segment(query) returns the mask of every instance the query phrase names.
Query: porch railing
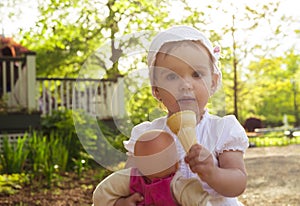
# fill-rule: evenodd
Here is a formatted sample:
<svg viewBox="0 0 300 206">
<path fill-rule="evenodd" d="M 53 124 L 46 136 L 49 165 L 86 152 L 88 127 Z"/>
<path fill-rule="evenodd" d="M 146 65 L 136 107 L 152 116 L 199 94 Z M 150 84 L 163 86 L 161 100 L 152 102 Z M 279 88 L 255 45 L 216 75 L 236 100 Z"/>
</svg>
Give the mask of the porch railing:
<svg viewBox="0 0 300 206">
<path fill-rule="evenodd" d="M 5 100 L 8 108 L 22 109 L 26 109 L 30 111 L 37 110 L 41 111 L 43 115 L 51 115 L 54 110 L 63 109 L 81 109 L 92 115 L 96 116 L 100 119 L 123 118 L 125 109 L 124 102 L 124 90 L 123 77 L 121 76 L 115 79 L 90 79 L 56 78 L 36 78 L 35 53 L 29 53 L 23 57 L 0 57 L 0 99 Z"/>
<path fill-rule="evenodd" d="M 110 119 L 114 117 L 120 118 L 124 116 L 124 92 L 123 77 L 119 77 L 115 79 L 90 79 L 56 78 L 37 78 L 37 88 L 39 89 L 38 94 L 40 94 L 38 100 L 38 108 L 44 114 L 52 114 L 53 110 L 62 109 L 80 109 L 86 111 L 88 114 L 93 115 L 101 119 Z"/>
<path fill-rule="evenodd" d="M 0 57 L 0 98 L 5 99 L 8 107 L 11 108 L 25 108 L 29 110 L 34 110 L 36 107 L 35 95 L 36 69 L 35 61 L 36 57 L 34 52 L 29 52 L 23 57 Z"/>
</svg>

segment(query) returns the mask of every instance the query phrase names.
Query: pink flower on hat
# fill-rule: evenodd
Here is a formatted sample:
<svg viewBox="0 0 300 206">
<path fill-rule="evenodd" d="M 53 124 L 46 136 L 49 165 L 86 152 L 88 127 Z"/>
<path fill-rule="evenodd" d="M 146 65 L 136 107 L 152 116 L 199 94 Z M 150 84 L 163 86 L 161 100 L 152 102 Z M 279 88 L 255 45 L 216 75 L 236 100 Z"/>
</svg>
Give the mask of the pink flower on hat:
<svg viewBox="0 0 300 206">
<path fill-rule="evenodd" d="M 221 50 L 220 46 L 215 46 L 213 50 L 214 55 L 217 60 L 219 59 Z"/>
</svg>

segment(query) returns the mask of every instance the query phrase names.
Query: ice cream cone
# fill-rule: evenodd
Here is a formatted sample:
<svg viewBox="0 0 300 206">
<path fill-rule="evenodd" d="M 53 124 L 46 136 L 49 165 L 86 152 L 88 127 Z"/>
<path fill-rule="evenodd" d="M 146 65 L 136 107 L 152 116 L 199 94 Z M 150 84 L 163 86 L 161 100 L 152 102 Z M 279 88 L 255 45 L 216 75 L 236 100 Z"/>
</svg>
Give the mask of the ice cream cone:
<svg viewBox="0 0 300 206">
<path fill-rule="evenodd" d="M 169 117 L 167 121 L 167 124 L 173 133 L 175 133 L 178 137 L 185 151 L 188 152 L 191 146 L 197 143 L 195 126 L 196 128 L 196 116 L 194 112 L 189 110 L 184 110 L 186 111 L 181 111 L 174 114 Z"/>
</svg>

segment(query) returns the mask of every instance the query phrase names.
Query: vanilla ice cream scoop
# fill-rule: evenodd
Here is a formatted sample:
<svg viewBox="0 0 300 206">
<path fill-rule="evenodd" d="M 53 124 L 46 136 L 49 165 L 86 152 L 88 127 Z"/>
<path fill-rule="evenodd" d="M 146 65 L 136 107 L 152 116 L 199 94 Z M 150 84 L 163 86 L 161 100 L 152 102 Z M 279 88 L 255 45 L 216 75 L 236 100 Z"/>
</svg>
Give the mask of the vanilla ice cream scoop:
<svg viewBox="0 0 300 206">
<path fill-rule="evenodd" d="M 170 116 L 167 121 L 167 124 L 173 133 L 175 133 L 178 137 L 186 153 L 187 152 L 188 152 L 192 145 L 196 144 L 197 143 L 196 134 L 196 128 L 195 130 L 196 124 L 196 115 L 193 111 L 189 110 L 185 110 L 176 113 Z"/>
</svg>

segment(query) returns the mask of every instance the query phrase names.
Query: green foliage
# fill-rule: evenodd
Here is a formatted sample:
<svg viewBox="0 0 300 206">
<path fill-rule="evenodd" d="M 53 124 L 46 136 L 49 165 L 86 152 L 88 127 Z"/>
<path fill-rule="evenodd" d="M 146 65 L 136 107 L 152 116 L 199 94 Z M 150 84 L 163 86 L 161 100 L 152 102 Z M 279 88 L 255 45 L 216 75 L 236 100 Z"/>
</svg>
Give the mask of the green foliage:
<svg viewBox="0 0 300 206">
<path fill-rule="evenodd" d="M 148 75 L 148 72 L 145 76 L 145 72 L 141 73 L 137 72 L 135 73 L 133 72 L 128 75 L 124 82 L 125 86 L 124 85 L 125 91 L 125 107 L 128 114 L 128 120 L 127 124 L 122 129 L 126 130 L 126 127 L 129 131 L 124 132 L 127 134 L 130 134 L 130 131 L 133 126 L 144 121 L 151 121 L 156 118 L 161 116 L 166 115 L 166 110 L 161 103 L 152 96 L 152 92 Z"/>
<path fill-rule="evenodd" d="M 212 1 L 210 8 L 213 10 L 222 10 L 222 14 L 224 15 L 224 20 L 229 19 L 222 28 L 218 28 L 221 34 L 217 40 L 227 45 L 222 47 L 222 56 L 221 60 L 223 69 L 223 83 L 226 96 L 225 100 L 227 113 L 234 113 L 241 122 L 242 122 L 249 117 L 249 113 L 256 113 L 257 106 L 260 102 L 256 104 L 257 100 L 253 103 L 254 95 L 250 95 L 253 89 L 254 88 L 247 83 L 254 79 L 252 75 L 248 80 L 247 75 L 248 71 L 247 66 L 249 58 L 253 59 L 255 57 L 260 58 L 266 56 L 269 51 L 273 52 L 273 47 L 267 44 L 262 46 L 260 43 L 253 42 L 251 36 L 256 35 L 258 29 L 259 29 L 265 25 L 269 26 L 271 25 L 271 21 L 277 13 L 279 1 L 275 1 L 266 3 L 258 2 L 251 4 L 239 4 L 232 2 L 228 2 L 228 4 L 225 8 L 222 1 Z M 265 37 L 268 42 L 269 40 L 277 37 L 275 32 L 270 36 L 261 36 L 261 39 Z M 273 26 L 280 28 L 280 24 Z M 241 32 L 244 35 L 240 36 Z M 259 54 L 263 54 L 260 57 Z M 211 14 L 210 10 L 208 13 Z"/>
<path fill-rule="evenodd" d="M 27 174 L 21 173 L 19 174 L 8 174 L 0 175 L 0 194 L 11 195 L 15 194 L 17 192 L 21 189 L 23 185 L 29 184 L 29 177 Z"/>
<path fill-rule="evenodd" d="M 105 136 L 107 141 L 115 148 L 120 151 L 126 152 L 125 151 L 123 145 L 123 140 L 125 140 L 128 138 L 123 135 L 121 134 L 120 133 L 117 128 L 113 125 L 110 125 L 113 124 L 115 123 L 113 122 L 110 124 L 107 122 L 106 121 L 98 120 L 98 124 L 102 134 Z"/>
<path fill-rule="evenodd" d="M 105 162 L 116 162 L 115 158 L 113 154 L 115 150 L 119 150 L 120 152 L 124 152 L 122 141 L 128 138 L 119 132 L 117 128 L 115 127 L 113 122 L 97 120 L 94 116 L 91 116 L 85 112 L 80 110 L 67 110 L 63 111 L 54 111 L 52 115 L 43 118 L 42 125 L 43 134 L 48 136 L 53 133 L 54 133 L 55 138 L 59 138 L 68 151 L 69 152 L 68 159 L 67 171 L 75 170 L 80 177 L 83 169 L 88 167 L 89 161 L 92 161 L 91 158 L 100 158 L 105 157 Z M 84 165 L 81 161 L 85 161 Z"/>
<path fill-rule="evenodd" d="M 53 181 L 54 177 L 63 172 L 66 171 L 66 167 L 67 167 L 69 154 L 65 144 L 65 140 L 59 136 L 54 132 L 50 133 L 49 136 L 44 136 L 42 133 L 34 132 L 30 136 L 26 134 L 22 137 L 19 137 L 16 143 L 10 143 L 7 138 L 3 138 L 3 146 L 2 151 L 0 155 L 0 164 L 1 172 L 7 174 L 20 173 L 26 171 L 32 174 L 32 178 L 40 180 L 45 179 L 49 188 Z"/>
<path fill-rule="evenodd" d="M 300 83 L 296 79 L 300 72 L 300 56 L 293 53 L 293 50 L 288 52 L 285 57 L 261 58 L 260 62 L 252 62 L 249 66 L 249 72 L 248 77 L 252 79 L 248 83 L 248 93 L 252 92 L 256 95 L 248 95 L 244 96 L 244 102 L 248 102 L 249 110 L 245 106 L 246 113 L 253 112 L 264 118 L 267 126 L 277 126 L 282 124 L 283 117 L 285 114 L 289 116 L 294 116 L 293 120 L 295 121 L 297 115 L 298 106 L 294 104 L 294 92 L 299 93 L 300 89 Z M 291 80 L 295 80 L 295 86 L 294 88 Z M 296 102 L 300 101 L 298 94 Z M 291 125 L 294 122 L 290 122 Z"/>
<path fill-rule="evenodd" d="M 73 115 L 72 110 L 56 110 L 50 115 L 42 118 L 42 129 L 47 135 L 50 131 L 54 130 L 58 130 L 67 134 L 69 133 L 73 134 L 76 133 L 73 120 Z"/>
<path fill-rule="evenodd" d="M 251 145 L 255 145 L 256 147 L 260 147 L 279 146 L 286 146 L 292 144 L 300 144 L 300 137 L 289 138 L 282 134 L 275 133 L 271 133 L 263 136 L 253 137 L 248 138 Z"/>
<path fill-rule="evenodd" d="M 84 132 L 87 136 L 93 136 L 94 129 L 90 126 L 92 125 L 89 118 L 74 111 L 65 110 L 67 111 L 54 111 L 52 116 L 43 117 L 42 122 L 42 132 L 33 131 L 31 135 L 20 138 L 16 144 L 10 144 L 5 138 L 3 146 L 3 154 L 1 154 L 0 168 L 5 173 L 22 172 L 25 164 L 27 170 L 31 175 L 31 180 L 34 181 L 45 182 L 45 184 L 40 185 L 50 187 L 59 180 L 60 174 L 66 171 L 76 171 L 79 177 L 85 169 L 89 167 L 88 164 L 90 157 L 85 151 L 80 142 L 77 136 L 77 132 L 74 126 L 73 115 L 75 115 L 80 122 L 80 124 L 86 125 Z M 109 137 L 114 141 L 113 136 Z"/>
<path fill-rule="evenodd" d="M 162 105 L 152 96 L 151 89 L 149 86 L 145 86 L 145 85 L 139 88 L 138 89 L 138 84 L 137 84 L 135 93 L 131 93 L 131 91 L 127 91 L 128 93 L 127 97 L 131 98 L 127 101 L 127 111 L 129 111 L 129 116 L 132 123 L 134 125 L 144 121 L 150 121 L 158 117 L 166 114 Z"/>
<path fill-rule="evenodd" d="M 124 66 L 118 60 L 127 54 L 127 48 L 136 44 L 141 44 L 141 48 L 147 49 L 142 43 L 133 38 L 127 41 L 123 42 L 117 38 L 143 30 L 153 30 L 153 33 L 174 24 L 185 24 L 192 25 L 209 35 L 214 44 L 225 42 L 222 46 L 222 62 L 224 93 L 212 100 L 208 106 L 213 108 L 209 110 L 217 114 L 234 113 L 234 94 L 237 95 L 240 122 L 251 116 L 259 117 L 265 122 L 265 126 L 277 126 L 281 124 L 283 115 L 286 114 L 290 117 L 288 122 L 297 124 L 299 117 L 297 102 L 300 102 L 300 82 L 299 55 L 297 50 L 291 50 L 280 57 L 271 56 L 277 48 L 278 44 L 282 44 L 282 36 L 286 35 L 281 20 L 274 25 L 272 20 L 278 9 L 278 1 L 248 5 L 242 8 L 237 4 L 233 3 L 228 7 L 223 7 L 222 1 L 216 0 L 208 2 L 204 14 L 202 4 L 193 7 L 185 0 L 181 1 L 184 9 L 183 18 L 175 22 L 169 15 L 171 1 L 162 0 L 150 1 L 145 0 L 137 1 L 119 0 L 97 1 L 79 0 L 73 1 L 59 0 L 39 1 L 39 9 L 41 14 L 34 27 L 28 32 L 24 32 L 22 44 L 37 52 L 37 73 L 41 76 L 77 76 L 82 65 L 91 54 L 99 47 L 107 43 L 108 47 L 102 52 L 107 55 L 98 57 L 92 71 L 93 75 L 100 70 L 105 72 L 107 76 L 113 76 L 123 72 L 120 68 L 130 71 L 138 70 L 140 62 L 146 63 L 145 55 L 130 65 L 126 61 Z M 129 137 L 116 131 L 111 131 L 109 126 L 96 123 L 90 117 L 69 111 L 59 111 L 43 119 L 43 127 L 44 135 L 48 137 L 55 130 L 55 136 L 61 138 L 69 154 L 67 170 L 70 170 L 80 163 L 84 150 L 78 138 L 78 134 L 86 137 L 87 143 L 86 147 L 92 151 L 99 151 L 95 154 L 104 154 L 106 145 L 102 137 L 120 151 L 124 151 L 122 141 Z M 124 125 L 120 125 L 126 134 L 130 133 L 130 129 L 135 125 L 143 121 L 151 120 L 166 113 L 152 96 L 149 84 L 141 84 L 138 77 L 126 83 L 126 109 L 130 118 Z M 279 34 L 280 40 L 275 43 L 263 45 L 258 42 L 254 42 L 251 35 L 257 33 L 256 28 L 262 25 L 266 28 L 272 27 L 272 34 L 267 36 L 267 41 L 272 43 Z M 224 20 L 224 27 L 211 31 L 210 23 L 216 19 L 216 10 L 227 16 Z M 84 128 L 78 132 L 74 126 L 73 117 Z M 291 23 L 289 18 L 281 18 L 286 26 Z M 248 57 L 257 57 L 248 65 Z M 103 59 L 108 59 L 113 65 L 106 64 Z M 295 80 L 295 84 L 291 85 L 291 79 Z M 295 33 L 299 33 L 299 29 L 294 29 Z M 238 76 L 234 80 L 234 73 Z M 101 132 L 97 131 L 100 126 Z M 243 36 L 248 38 L 238 38 Z"/>
<path fill-rule="evenodd" d="M 85 152 L 83 147 L 78 138 L 77 133 L 77 132 L 74 125 L 73 116 L 75 111 L 69 110 L 56 110 L 58 111 L 53 111 L 52 115 L 48 116 L 42 118 L 42 130 L 44 135 L 46 136 L 50 136 L 52 135 L 56 137 L 54 138 L 59 138 L 61 142 L 65 147 L 68 152 L 68 159 L 66 167 L 66 168 L 63 169 L 69 170 L 73 169 L 74 165 L 73 158 L 78 159 L 80 159 L 81 153 Z M 85 121 L 84 120 L 80 115 L 77 115 L 80 120 L 81 118 L 81 121 Z M 85 132 L 89 132 L 88 128 Z"/>
<path fill-rule="evenodd" d="M 156 0 L 150 1 L 144 0 L 138 1 L 118 0 L 98 1 L 78 0 L 74 1 L 58 0 L 39 1 L 39 16 L 34 27 L 29 31 L 22 31 L 23 38 L 21 43 L 37 53 L 37 72 L 39 76 L 76 76 L 87 58 L 98 48 L 107 43 L 109 47 L 103 52 L 109 55 L 105 58 L 99 57 L 98 63 L 94 69 L 106 72 L 107 76 L 113 76 L 123 72 L 123 65 L 119 65 L 118 59 L 126 56 L 126 52 L 131 43 L 119 41 L 119 37 L 145 30 L 157 31 L 175 24 L 186 24 L 194 26 L 209 35 L 214 44 L 222 44 L 222 67 L 223 73 L 226 108 L 226 113 L 234 113 L 234 97 L 236 93 L 239 112 L 239 119 L 242 123 L 246 118 L 253 115 L 278 122 L 284 112 L 295 116 L 294 120 L 297 125 L 296 110 L 291 103 L 292 94 L 287 91 L 289 88 L 288 79 L 280 78 L 281 72 L 276 68 L 280 67 L 280 60 L 270 64 L 266 63 L 260 64 L 259 62 L 275 53 L 285 40 L 282 39 L 293 31 L 299 35 L 299 28 L 288 28 L 296 21 L 287 14 L 279 16 L 278 10 L 280 1 L 262 2 L 252 2 L 242 6 L 237 3 L 230 3 L 225 7 L 222 1 L 214 0 L 197 4 L 184 0 L 178 2 L 183 10 L 182 19 L 170 16 L 173 2 L 164 0 Z M 293 67 L 294 75 L 290 74 L 295 80 L 299 79 L 299 63 L 296 50 L 280 59 L 286 61 L 291 73 Z M 19 4 L 24 0 L 14 0 L 15 3 L 3 3 L 2 14 L 10 19 L 18 19 L 19 12 L 11 12 L 17 9 L 21 11 Z M 269 69 L 275 68 L 267 72 L 266 76 L 256 70 L 256 76 L 252 71 L 252 65 L 248 66 L 248 57 L 256 57 L 257 69 L 264 68 L 258 66 L 265 66 Z M 137 117 L 131 116 L 134 124 L 144 119 L 149 119 L 143 107 Z M 266 31 L 267 36 L 260 35 L 259 40 L 269 42 L 271 44 L 262 44 L 257 41 L 252 41 L 257 33 L 263 34 L 258 30 L 262 26 Z M 222 27 L 211 28 L 215 20 L 219 18 L 219 14 L 224 15 Z M 114 59 L 113 65 L 103 63 L 103 59 Z M 238 65 L 236 69 L 237 79 L 234 80 L 234 64 Z M 257 83 L 266 81 L 267 85 L 260 84 L 257 88 Z M 138 68 L 125 65 L 128 70 Z M 153 106 L 152 98 L 148 108 Z M 137 43 L 146 49 L 142 42 Z M 275 17 L 279 21 L 272 21 Z M 217 108 L 217 114 L 221 108 Z M 272 80 L 274 85 L 270 86 Z M 142 62 L 146 62 L 144 57 Z M 277 117 L 273 113 L 278 113 Z"/>
<path fill-rule="evenodd" d="M 23 137 L 19 137 L 16 143 L 11 143 L 8 141 L 8 137 L 3 138 L 3 146 L 2 150 L 3 150 L 0 154 L 0 162 L 2 173 L 11 174 L 16 173 L 20 173 L 24 171 L 24 165 L 26 160 L 29 153 L 29 151 L 25 144 L 28 138 L 28 134 Z"/>
<path fill-rule="evenodd" d="M 124 0 L 118 1 L 114 0 L 110 0 L 106 2 L 100 1 L 93 2 L 85 0 L 79 0 L 70 2 L 63 0 L 39 1 L 39 10 L 41 14 L 34 27 L 28 32 L 22 32 L 23 36 L 22 44 L 32 50 L 37 52 L 37 71 L 38 75 L 49 76 L 72 76 L 77 75 L 86 58 L 92 54 L 95 50 L 108 40 L 112 41 L 118 36 L 122 36 L 140 30 L 152 30 L 161 26 L 158 22 L 166 21 L 168 14 L 165 10 L 167 6 L 167 1 L 160 1 L 155 4 L 153 2 L 145 0 L 137 1 L 130 1 Z M 117 62 L 121 55 L 125 55 L 122 51 L 123 47 L 129 46 L 121 43 L 112 43 L 111 48 L 105 52 L 111 52 L 111 59 L 114 64 L 112 67 L 99 64 L 98 69 L 115 75 L 119 73 Z M 119 26 L 124 24 L 125 28 Z"/>
<path fill-rule="evenodd" d="M 85 168 L 86 162 L 84 159 L 74 159 L 73 157 L 72 161 L 73 160 L 75 166 L 74 167 L 75 170 L 78 177 L 81 177 L 82 176 L 82 172 L 87 168 Z"/>
<path fill-rule="evenodd" d="M 101 38 L 100 29 L 94 27 L 100 24 L 101 20 L 98 18 L 96 13 L 92 14 L 90 10 L 88 12 L 86 7 L 90 4 L 85 1 L 78 4 L 73 1 L 71 4 L 63 0 L 59 1 L 39 2 L 39 9 L 42 15 L 36 23 L 36 28 L 32 28 L 32 31 L 26 32 L 24 34 L 22 43 L 31 49 L 37 52 L 37 73 L 45 75 L 62 74 L 58 76 L 64 76 L 68 74 L 71 76 L 78 71 L 85 58 L 101 43 Z M 94 36 L 99 37 L 95 40 L 91 40 Z"/>
<path fill-rule="evenodd" d="M 58 172 L 65 172 L 68 161 L 68 157 L 69 153 L 63 141 L 63 139 L 58 136 L 55 136 L 55 133 L 51 133 L 47 138 L 47 136 L 39 135 L 35 132 L 31 136 L 29 143 L 30 152 L 29 157 L 29 161 L 32 166 L 32 172 L 35 179 L 41 180 L 45 178 L 47 183 L 47 187 L 51 187 L 53 180 Z"/>
</svg>

